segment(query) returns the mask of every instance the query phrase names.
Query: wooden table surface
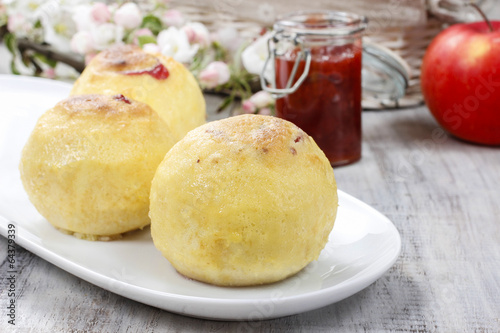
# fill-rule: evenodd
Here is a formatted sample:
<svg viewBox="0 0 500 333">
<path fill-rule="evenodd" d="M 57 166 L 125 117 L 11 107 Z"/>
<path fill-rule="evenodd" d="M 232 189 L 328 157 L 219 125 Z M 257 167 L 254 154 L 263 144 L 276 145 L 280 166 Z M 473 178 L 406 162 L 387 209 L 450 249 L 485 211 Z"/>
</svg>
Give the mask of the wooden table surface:
<svg viewBox="0 0 500 333">
<path fill-rule="evenodd" d="M 402 236 L 402 252 L 394 266 L 377 281 L 364 290 L 340 302 L 314 311 L 278 319 L 247 323 L 201 320 L 174 314 L 124 298 L 88 283 L 56 267 L 18 246 L 17 307 L 15 331 L 7 322 L 7 287 L 6 275 L 7 240 L 0 236 L 1 281 L 0 318 L 0 332 L 178 332 L 182 331 L 203 332 L 322 332 L 500 332 L 500 148 L 484 147 L 461 142 L 445 134 L 424 107 L 403 110 L 363 112 L 363 157 L 358 163 L 334 169 L 339 188 L 369 204 L 391 219 Z M 217 99 L 209 95 L 208 101 L 211 111 L 216 106 Z"/>
</svg>

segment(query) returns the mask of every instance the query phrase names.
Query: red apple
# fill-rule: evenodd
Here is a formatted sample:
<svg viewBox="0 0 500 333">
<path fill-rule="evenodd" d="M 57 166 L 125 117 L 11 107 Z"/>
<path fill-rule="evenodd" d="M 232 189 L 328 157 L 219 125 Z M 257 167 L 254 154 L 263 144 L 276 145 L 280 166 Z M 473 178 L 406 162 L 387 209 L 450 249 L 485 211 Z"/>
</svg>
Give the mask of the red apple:
<svg viewBox="0 0 500 333">
<path fill-rule="evenodd" d="M 421 76 L 421 86 L 425 101 L 428 107 L 441 126 L 455 136 L 464 140 L 487 145 L 500 145 L 500 22 L 491 22 L 492 31 L 486 22 L 477 22 L 466 24 L 457 24 L 449 27 L 436 36 L 429 46 L 423 60 Z"/>
</svg>

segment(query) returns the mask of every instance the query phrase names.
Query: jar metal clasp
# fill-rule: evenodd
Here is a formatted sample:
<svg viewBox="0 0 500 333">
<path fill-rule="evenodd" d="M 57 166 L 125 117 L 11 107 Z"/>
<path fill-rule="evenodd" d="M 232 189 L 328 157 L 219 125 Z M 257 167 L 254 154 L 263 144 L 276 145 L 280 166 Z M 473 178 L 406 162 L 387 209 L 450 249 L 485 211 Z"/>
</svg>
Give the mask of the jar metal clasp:
<svg viewBox="0 0 500 333">
<path fill-rule="evenodd" d="M 287 34 L 280 30 L 274 33 L 272 37 L 268 39 L 268 55 L 265 62 L 260 76 L 260 80 L 262 89 L 270 93 L 275 98 L 280 98 L 295 92 L 307 77 L 308 76 L 311 62 L 311 53 L 310 49 L 304 47 L 301 39 L 301 35 L 295 33 Z M 283 51 L 279 49 L 279 44 L 284 42 L 292 43 L 293 47 L 297 47 L 300 49 L 297 53 L 295 62 L 285 88 L 276 88 L 276 69 L 275 60 L 277 56 L 282 56 L 286 49 Z M 303 72 L 294 84 L 293 83 L 297 75 L 299 65 L 302 60 L 304 60 L 305 64 Z M 271 62 L 272 70 L 272 77 L 268 81 L 266 78 L 266 74 L 269 64 Z"/>
</svg>

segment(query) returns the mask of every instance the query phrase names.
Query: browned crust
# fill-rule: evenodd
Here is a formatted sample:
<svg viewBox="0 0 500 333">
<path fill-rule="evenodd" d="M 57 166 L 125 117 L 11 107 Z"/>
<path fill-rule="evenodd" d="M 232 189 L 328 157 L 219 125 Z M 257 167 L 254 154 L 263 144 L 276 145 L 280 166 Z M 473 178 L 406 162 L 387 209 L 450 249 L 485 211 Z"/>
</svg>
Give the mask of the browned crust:
<svg viewBox="0 0 500 333">
<path fill-rule="evenodd" d="M 99 53 L 93 61 L 93 65 L 102 71 L 107 71 L 122 72 L 122 73 L 138 71 L 152 68 L 159 64 L 159 60 L 154 56 L 143 51 L 138 46 L 132 45 L 115 45 Z"/>
<path fill-rule="evenodd" d="M 122 95 L 106 95 L 91 94 L 87 95 L 77 95 L 71 96 L 58 103 L 55 108 L 60 112 L 66 113 L 72 116 L 81 115 L 104 115 L 109 116 L 118 115 L 141 116 L 149 116 L 154 112 L 150 107 L 145 104 L 126 97 Z"/>
<path fill-rule="evenodd" d="M 304 131 L 292 123 L 276 117 L 253 115 L 242 115 L 228 118 L 222 121 L 207 124 L 204 131 L 203 136 L 207 137 L 212 140 L 220 142 L 240 142 L 246 146 L 250 146 L 263 153 L 273 156 L 283 154 L 283 152 L 293 155 L 297 154 L 298 149 L 311 139 Z"/>
</svg>

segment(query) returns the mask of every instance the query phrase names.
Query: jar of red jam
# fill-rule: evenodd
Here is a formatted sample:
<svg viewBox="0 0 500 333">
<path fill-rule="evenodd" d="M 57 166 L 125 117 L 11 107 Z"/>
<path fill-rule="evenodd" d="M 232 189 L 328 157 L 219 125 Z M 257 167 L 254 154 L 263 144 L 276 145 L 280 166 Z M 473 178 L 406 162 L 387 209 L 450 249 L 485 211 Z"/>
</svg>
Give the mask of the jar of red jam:
<svg viewBox="0 0 500 333">
<path fill-rule="evenodd" d="M 361 80 L 362 64 L 362 34 L 368 22 L 365 17 L 349 13 L 329 11 L 295 12 L 282 17 L 274 24 L 274 34 L 268 43 L 270 53 L 261 77 L 263 89 L 272 93 L 276 98 L 276 115 L 294 123 L 314 138 L 319 147 L 324 151 L 332 166 L 338 166 L 353 163 L 361 158 L 361 110 L 362 84 Z M 274 73 L 271 77 L 265 75 L 270 66 Z"/>
</svg>

